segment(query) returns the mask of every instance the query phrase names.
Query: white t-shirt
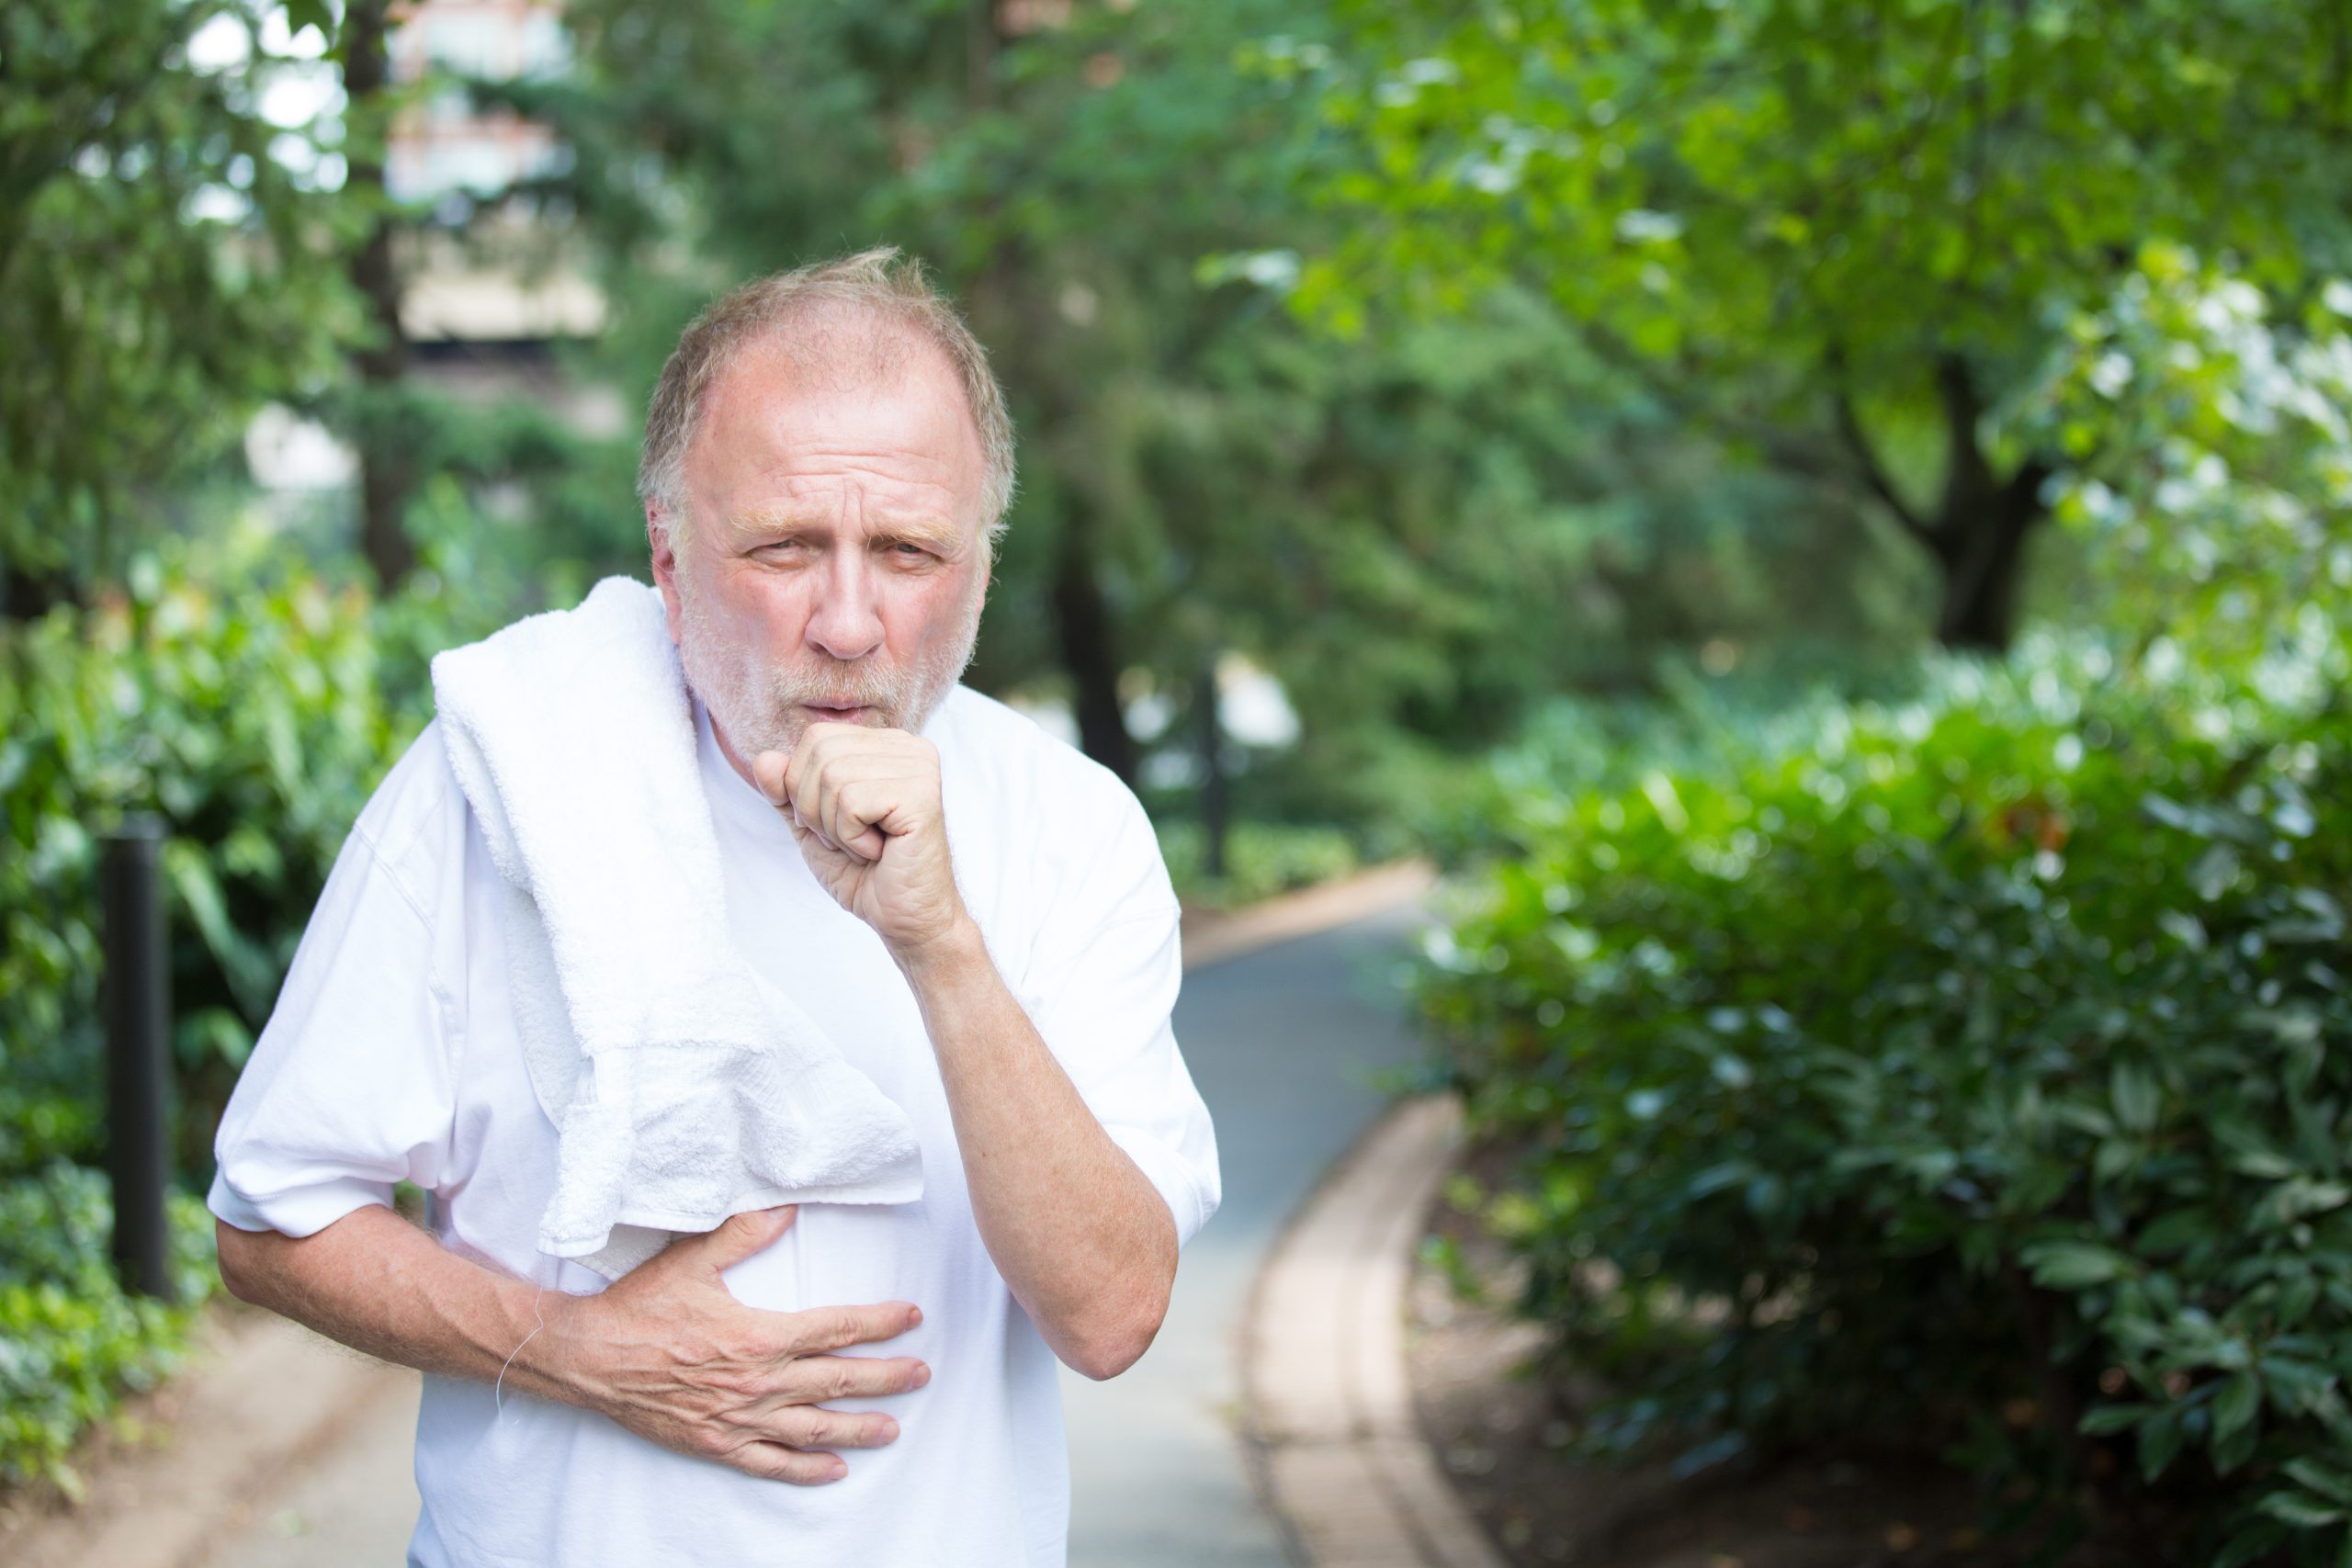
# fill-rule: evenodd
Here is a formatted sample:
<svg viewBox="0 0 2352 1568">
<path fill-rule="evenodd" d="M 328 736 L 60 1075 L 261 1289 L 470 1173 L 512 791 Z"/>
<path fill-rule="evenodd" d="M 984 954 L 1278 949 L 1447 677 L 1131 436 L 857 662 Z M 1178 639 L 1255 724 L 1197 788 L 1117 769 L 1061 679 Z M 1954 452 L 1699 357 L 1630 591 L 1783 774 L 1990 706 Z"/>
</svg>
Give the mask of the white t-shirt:
<svg viewBox="0 0 2352 1568">
<path fill-rule="evenodd" d="M 847 1478 L 812 1488 L 758 1479 L 646 1442 L 598 1415 L 469 1382 L 425 1376 L 415 1453 L 422 1512 L 408 1560 L 425 1568 L 637 1568 L 651 1563 L 898 1568 L 1042 1568 L 1066 1561 L 1068 1464 L 1055 1358 L 999 1274 L 978 1233 L 944 1089 L 913 994 L 876 935 L 818 885 L 780 815 L 729 766 L 697 703 L 702 781 L 717 831 L 733 941 L 909 1115 L 922 1154 L 923 1197 L 900 1205 L 806 1204 L 777 1244 L 728 1271 L 729 1287 L 744 1303 L 774 1310 L 907 1300 L 924 1312 L 911 1333 L 845 1353 L 919 1356 L 933 1371 L 926 1388 L 838 1406 L 888 1411 L 902 1433 L 884 1448 L 842 1450 Z M 429 1193 L 429 1224 L 447 1247 L 508 1274 L 578 1294 L 603 1289 L 603 1278 L 534 1247 L 555 1171 L 556 1133 L 534 1096 L 513 1021 L 497 909 L 498 876 L 434 727 L 428 727 L 376 792 L 340 853 L 271 1017 L 221 1121 L 210 1209 L 232 1225 L 306 1236 L 409 1180 Z M 940 750 L 946 828 L 958 884 L 1001 974 L 1101 1123 L 1165 1198 L 1186 1241 L 1216 1209 L 1221 1193 L 1213 1130 L 1170 1028 L 1181 972 L 1177 905 L 1148 818 L 1117 777 L 1000 703 L 958 685 L 922 729 Z"/>
</svg>

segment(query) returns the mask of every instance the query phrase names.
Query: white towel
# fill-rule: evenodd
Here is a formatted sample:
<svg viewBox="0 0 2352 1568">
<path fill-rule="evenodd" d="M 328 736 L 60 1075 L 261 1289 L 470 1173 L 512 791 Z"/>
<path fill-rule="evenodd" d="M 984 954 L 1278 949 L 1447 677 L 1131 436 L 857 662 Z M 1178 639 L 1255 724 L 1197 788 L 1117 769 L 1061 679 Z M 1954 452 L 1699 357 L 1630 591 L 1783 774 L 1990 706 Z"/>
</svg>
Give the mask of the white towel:
<svg viewBox="0 0 2352 1568">
<path fill-rule="evenodd" d="M 669 1233 L 708 1231 L 735 1213 L 791 1201 L 900 1203 L 922 1196 L 921 1156 L 908 1119 L 799 1008 L 749 966 L 729 940 L 716 837 L 702 784 L 692 706 L 658 591 L 626 577 L 602 581 L 577 609 L 537 615 L 431 661 L 445 749 L 507 887 L 503 926 L 516 1018 L 536 1096 L 560 1133 L 556 1186 L 540 1224 L 539 1247 L 616 1279 L 668 1244 Z"/>
</svg>

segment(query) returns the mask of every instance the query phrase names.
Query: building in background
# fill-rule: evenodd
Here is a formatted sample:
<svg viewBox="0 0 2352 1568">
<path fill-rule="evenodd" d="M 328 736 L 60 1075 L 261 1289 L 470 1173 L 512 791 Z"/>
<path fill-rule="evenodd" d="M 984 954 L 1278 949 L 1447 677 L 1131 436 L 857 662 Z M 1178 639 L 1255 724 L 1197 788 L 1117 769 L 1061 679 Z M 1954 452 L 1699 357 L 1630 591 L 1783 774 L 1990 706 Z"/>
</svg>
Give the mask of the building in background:
<svg viewBox="0 0 2352 1568">
<path fill-rule="evenodd" d="M 469 79 L 505 81 L 558 76 L 571 67 L 572 51 L 560 6 L 538 0 L 414 0 L 393 6 L 385 47 L 391 80 L 403 87 L 441 77 L 397 118 L 388 141 L 384 175 L 387 195 L 421 219 L 398 239 L 401 321 L 410 376 L 460 398 L 528 397 L 557 411 L 585 434 L 617 434 L 629 419 L 626 400 L 610 388 L 574 384 L 559 373 L 555 345 L 595 335 L 605 323 L 605 299 L 586 273 L 565 259 L 558 239 L 520 206 L 498 199 L 521 183 L 561 169 L 569 154 L 550 129 L 501 107 L 477 108 L 464 83 Z M 353 483 L 356 460 L 349 446 L 322 426 L 277 408 L 266 410 L 246 434 L 248 464 L 265 488 L 284 492 L 332 491 Z"/>
<path fill-rule="evenodd" d="M 385 165 L 386 192 L 397 202 L 432 214 L 405 249 L 401 319 L 421 372 L 458 390 L 540 390 L 551 343 L 595 334 L 605 322 L 604 299 L 583 272 L 565 264 L 553 240 L 526 211 L 496 199 L 523 182 L 561 169 L 569 154 L 549 129 L 501 107 L 476 107 L 463 83 L 468 79 L 504 81 L 558 76 L 571 68 L 572 53 L 559 6 L 526 0 L 421 0 L 400 7 L 386 46 L 394 82 L 410 85 L 437 74 L 447 79 L 395 120 Z"/>
</svg>

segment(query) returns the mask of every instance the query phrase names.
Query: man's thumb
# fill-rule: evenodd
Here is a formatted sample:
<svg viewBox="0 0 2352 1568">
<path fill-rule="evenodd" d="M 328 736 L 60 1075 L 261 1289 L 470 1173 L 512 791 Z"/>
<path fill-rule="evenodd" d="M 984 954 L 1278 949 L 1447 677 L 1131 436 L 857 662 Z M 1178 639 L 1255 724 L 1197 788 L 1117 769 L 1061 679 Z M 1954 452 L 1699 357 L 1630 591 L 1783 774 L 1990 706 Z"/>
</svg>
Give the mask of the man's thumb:
<svg viewBox="0 0 2352 1568">
<path fill-rule="evenodd" d="M 782 807 L 786 795 L 786 783 L 790 758 L 790 753 L 770 749 L 756 755 L 752 761 L 754 782 L 772 805 Z"/>
<path fill-rule="evenodd" d="M 777 1240 L 797 1217 L 797 1205 L 784 1205 L 774 1208 L 748 1211 L 731 1216 L 705 1236 L 705 1261 L 721 1270 L 753 1255 Z"/>
</svg>

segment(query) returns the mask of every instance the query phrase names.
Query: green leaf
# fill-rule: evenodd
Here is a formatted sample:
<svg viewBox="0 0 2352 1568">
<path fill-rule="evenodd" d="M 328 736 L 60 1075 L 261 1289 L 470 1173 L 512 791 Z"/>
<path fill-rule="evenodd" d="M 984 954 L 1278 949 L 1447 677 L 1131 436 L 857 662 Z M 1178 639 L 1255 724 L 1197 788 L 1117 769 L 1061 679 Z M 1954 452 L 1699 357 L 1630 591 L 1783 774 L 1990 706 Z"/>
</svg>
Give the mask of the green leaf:
<svg viewBox="0 0 2352 1568">
<path fill-rule="evenodd" d="M 2083 1434 L 2097 1436 L 2112 1435 L 2138 1425 L 2163 1407 L 2144 1403 L 2122 1404 L 2101 1404 L 2093 1406 L 2082 1417 L 2078 1428 Z"/>
<path fill-rule="evenodd" d="M 2290 1528 L 2275 1518 L 2257 1518 L 2230 1537 L 2214 1558 L 2211 1568 L 2237 1568 L 2273 1550 L 2288 1539 Z"/>
<path fill-rule="evenodd" d="M 2177 1454 L 2184 1438 L 2184 1408 L 2177 1405 L 2165 1408 L 2139 1427 L 2138 1452 L 2143 1481 L 2153 1483 Z"/>
<path fill-rule="evenodd" d="M 2235 1373 L 2223 1383 L 2212 1404 L 2212 1434 L 2216 1442 L 2252 1424 L 2260 1407 L 2263 1385 L 2256 1374 L 2250 1371 Z"/>
<path fill-rule="evenodd" d="M 2347 1517 L 2346 1508 L 2307 1493 L 2279 1491 L 2267 1494 L 2256 1505 L 2262 1512 L 2295 1529 L 2314 1529 L 2343 1522 Z"/>
<path fill-rule="evenodd" d="M 334 19 L 328 0 L 285 0 L 285 14 L 289 34 L 297 39 L 306 28 L 317 28 L 322 39 L 332 40 L 334 33 Z"/>
<path fill-rule="evenodd" d="M 2154 1130 L 2160 1103 L 2160 1090 L 2154 1077 L 2142 1066 L 2119 1061 L 2110 1072 L 2110 1100 L 2118 1123 L 2128 1131 L 2144 1134 Z"/>
<path fill-rule="evenodd" d="M 2260 1435 L 2256 1426 L 2246 1425 L 2225 1435 L 2214 1434 L 2210 1442 L 2211 1461 L 2217 1475 L 2229 1475 L 2251 1460 L 2258 1443 Z"/>
<path fill-rule="evenodd" d="M 2021 1250 L 2020 1257 L 2036 1283 L 2053 1290 L 2078 1290 L 2109 1281 L 2137 1271 L 2132 1260 L 2110 1248 L 2094 1243 L 2062 1241 L 2031 1245 Z"/>
<path fill-rule="evenodd" d="M 2314 1457 L 2301 1456 L 2282 1462 L 2281 1472 L 2305 1488 L 2340 1504 L 2352 1507 L 2352 1477 Z"/>
</svg>

